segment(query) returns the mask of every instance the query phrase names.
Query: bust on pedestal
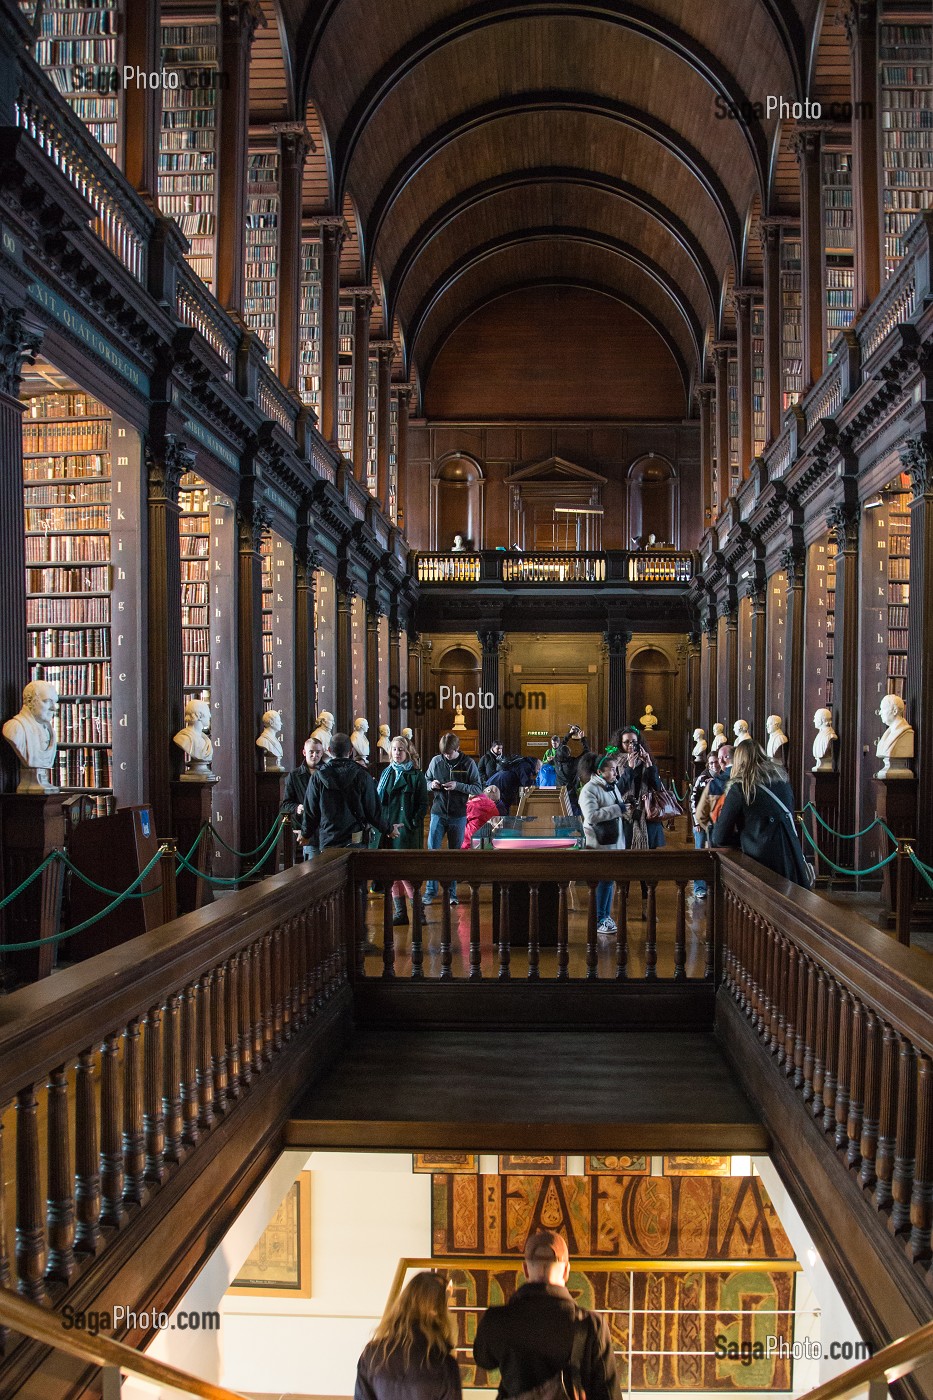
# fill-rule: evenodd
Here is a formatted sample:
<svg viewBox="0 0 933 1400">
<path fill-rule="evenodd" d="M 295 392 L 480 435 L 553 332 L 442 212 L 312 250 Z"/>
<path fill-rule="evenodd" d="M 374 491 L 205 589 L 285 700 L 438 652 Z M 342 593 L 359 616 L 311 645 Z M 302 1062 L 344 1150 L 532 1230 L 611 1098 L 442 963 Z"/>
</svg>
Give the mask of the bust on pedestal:
<svg viewBox="0 0 933 1400">
<path fill-rule="evenodd" d="M 814 761 L 812 772 L 832 772 L 834 768 L 834 752 L 833 745 L 838 737 L 832 725 L 832 712 L 827 708 L 819 708 L 814 712 L 813 721 L 817 733 L 812 746 Z"/>
<path fill-rule="evenodd" d="M 769 715 L 766 721 L 766 728 L 768 736 L 766 750 L 769 759 L 783 765 L 785 761 L 784 750 L 788 742 L 788 737 L 783 731 L 783 724 L 782 717 L 778 715 Z"/>
<path fill-rule="evenodd" d="M 658 719 L 654 712 L 651 704 L 646 704 L 644 716 L 640 717 L 639 723 L 642 729 L 649 733 L 658 725 Z"/>
<path fill-rule="evenodd" d="M 717 722 L 713 724 L 713 736 L 711 746 L 711 752 L 715 754 L 718 750 L 726 741 L 725 726 L 721 723 Z"/>
<path fill-rule="evenodd" d="M 261 716 L 262 731 L 255 743 L 263 752 L 264 771 L 278 773 L 283 771 L 281 760 L 283 756 L 282 736 L 283 726 L 281 711 L 268 710 Z"/>
<path fill-rule="evenodd" d="M 211 769 L 213 746 L 207 732 L 210 728 L 211 716 L 209 704 L 203 700 L 189 699 L 185 706 L 185 728 L 174 735 L 173 742 L 186 754 L 187 762 L 180 781 L 187 782 L 216 783 L 218 779 Z"/>
<path fill-rule="evenodd" d="M 889 694 L 882 698 L 878 713 L 887 728 L 876 746 L 876 756 L 883 760 L 881 768 L 876 775 L 877 779 L 892 780 L 912 777 L 910 762 L 914 755 L 914 730 L 906 721 L 904 700 L 896 694 Z"/>
<path fill-rule="evenodd" d="M 382 756 L 381 761 L 387 762 L 391 760 L 391 731 L 389 725 L 384 724 L 379 726 L 378 735 L 376 746 Z"/>
<path fill-rule="evenodd" d="M 693 732 L 694 747 L 692 753 L 694 760 L 698 763 L 705 763 L 707 750 L 708 746 L 704 729 L 698 727 Z"/>
<path fill-rule="evenodd" d="M 20 764 L 20 780 L 16 790 L 17 794 L 45 795 L 59 790 L 50 780 L 57 753 L 57 741 L 52 722 L 58 710 L 58 689 L 52 682 L 37 680 L 29 683 L 24 689 L 21 710 L 3 725 L 3 735 L 18 757 Z"/>
<path fill-rule="evenodd" d="M 368 722 L 364 717 L 357 717 L 354 722 L 353 732 L 350 737 L 355 760 L 361 764 L 368 764 L 370 749 L 369 741 L 367 736 L 369 727 Z"/>
<path fill-rule="evenodd" d="M 748 722 L 740 719 L 736 721 L 733 727 L 734 739 L 734 748 L 744 742 L 748 742 L 752 739 Z"/>
<path fill-rule="evenodd" d="M 322 710 L 316 718 L 316 726 L 309 737 L 319 740 L 322 744 L 327 756 L 330 752 L 330 745 L 335 726 L 335 716 L 330 711 Z"/>
</svg>

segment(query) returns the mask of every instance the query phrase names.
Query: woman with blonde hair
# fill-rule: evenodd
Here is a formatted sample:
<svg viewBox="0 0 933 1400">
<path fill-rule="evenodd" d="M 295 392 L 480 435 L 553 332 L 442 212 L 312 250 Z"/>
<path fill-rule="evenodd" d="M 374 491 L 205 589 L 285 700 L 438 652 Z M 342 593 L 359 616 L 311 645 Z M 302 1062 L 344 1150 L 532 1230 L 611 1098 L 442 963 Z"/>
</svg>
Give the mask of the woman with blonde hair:
<svg viewBox="0 0 933 1400">
<path fill-rule="evenodd" d="M 756 742 L 749 740 L 734 748 L 730 779 L 721 811 L 709 837 L 710 847 L 739 846 L 742 852 L 791 882 L 808 888 L 812 883 L 798 838 L 793 815 L 793 793 L 784 767 L 771 761 Z"/>
<path fill-rule="evenodd" d="M 354 1400 L 461 1400 L 461 1382 L 459 1368 L 454 1356 L 454 1330 L 447 1303 L 448 1283 L 444 1275 L 424 1270 L 413 1277 L 395 1300 L 391 1302 L 359 1360 Z"/>
</svg>

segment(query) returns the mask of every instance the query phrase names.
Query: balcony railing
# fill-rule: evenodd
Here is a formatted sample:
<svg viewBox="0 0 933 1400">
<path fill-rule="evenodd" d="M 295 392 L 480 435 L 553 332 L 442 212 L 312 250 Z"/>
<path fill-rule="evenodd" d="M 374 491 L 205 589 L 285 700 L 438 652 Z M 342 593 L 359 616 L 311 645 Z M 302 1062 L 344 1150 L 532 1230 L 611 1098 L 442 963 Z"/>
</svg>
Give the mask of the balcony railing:
<svg viewBox="0 0 933 1400">
<path fill-rule="evenodd" d="M 541 586 L 573 584 L 592 585 L 610 584 L 648 586 L 689 584 L 696 572 L 692 553 L 669 551 L 633 552 L 625 551 L 540 553 L 528 554 L 515 551 L 488 550 L 462 553 L 418 553 L 415 559 L 415 575 L 421 584 L 448 585 L 496 584 Z"/>
<path fill-rule="evenodd" d="M 234 362 L 239 336 L 238 328 L 221 309 L 185 262 L 176 267 L 176 314 L 180 320 L 198 332 L 227 367 L 228 374 Z"/>
</svg>

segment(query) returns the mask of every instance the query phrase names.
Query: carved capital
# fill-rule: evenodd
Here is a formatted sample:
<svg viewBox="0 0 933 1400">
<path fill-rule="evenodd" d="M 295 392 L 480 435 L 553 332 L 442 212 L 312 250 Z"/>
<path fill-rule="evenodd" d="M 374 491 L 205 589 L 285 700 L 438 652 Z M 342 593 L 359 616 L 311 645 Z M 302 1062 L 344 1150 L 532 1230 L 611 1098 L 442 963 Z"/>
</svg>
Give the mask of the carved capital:
<svg viewBox="0 0 933 1400">
<path fill-rule="evenodd" d="M 165 435 L 161 451 L 154 451 L 147 442 L 145 456 L 147 472 L 148 500 L 152 503 L 166 503 L 177 506 L 181 480 L 184 475 L 195 468 L 196 455 L 183 438 L 173 434 Z"/>
<path fill-rule="evenodd" d="M 333 250 L 338 258 L 349 233 L 348 226 L 343 218 L 332 216 L 328 216 L 315 221 L 320 230 L 320 234 L 324 250 Z"/>
<path fill-rule="evenodd" d="M 267 22 L 259 0 L 223 0 L 221 11 L 223 24 L 228 33 L 235 37 L 237 41 L 249 47 L 252 43 L 257 28 L 266 26 Z"/>
<path fill-rule="evenodd" d="M 19 395 L 21 373 L 24 362 L 32 363 L 37 356 L 42 340 L 42 331 L 25 323 L 25 312 L 21 309 L 11 309 L 0 302 L 0 391 L 15 398 Z"/>
<path fill-rule="evenodd" d="M 617 632 L 608 630 L 603 633 L 603 646 L 605 654 L 608 659 L 619 659 L 624 661 L 627 647 L 632 635 L 630 632 Z"/>
<path fill-rule="evenodd" d="M 912 493 L 914 499 L 933 495 L 933 433 L 925 432 L 907 440 L 900 450 L 900 455 L 903 466 L 910 478 Z"/>
<path fill-rule="evenodd" d="M 843 6 L 842 19 L 850 47 L 854 48 L 859 41 L 876 24 L 877 14 L 877 7 L 876 0 L 850 0 Z"/>
<path fill-rule="evenodd" d="M 368 317 L 371 314 L 375 301 L 375 295 L 371 287 L 360 287 L 346 288 L 342 289 L 342 294 L 352 299 L 356 314 Z"/>
<path fill-rule="evenodd" d="M 308 155 L 316 150 L 316 145 L 310 132 L 302 122 L 273 123 L 271 129 L 279 135 L 283 158 L 289 161 L 301 169 Z"/>
<path fill-rule="evenodd" d="M 860 513 L 859 507 L 840 503 L 831 507 L 827 513 L 827 526 L 836 544 L 838 553 L 852 553 L 858 549 L 858 529 Z"/>
<path fill-rule="evenodd" d="M 782 552 L 779 562 L 781 570 L 785 572 L 788 588 L 803 587 L 805 579 L 806 561 L 806 551 L 799 547 L 789 547 Z"/>
<path fill-rule="evenodd" d="M 239 535 L 240 553 L 258 553 L 264 538 L 271 528 L 272 516 L 263 503 L 242 506 L 238 509 L 237 516 Z"/>
<path fill-rule="evenodd" d="M 482 647 L 484 657 L 497 657 L 500 649 L 505 641 L 505 633 L 501 631 L 484 631 L 477 634 Z"/>
<path fill-rule="evenodd" d="M 375 353 L 381 367 L 391 366 L 395 358 L 397 348 L 395 342 L 391 340 L 371 340 L 369 344 L 370 351 Z"/>
<path fill-rule="evenodd" d="M 792 146 L 798 165 L 803 166 L 806 162 L 817 160 L 820 154 L 822 134 L 821 130 L 802 128 L 797 130 L 792 139 Z"/>
<path fill-rule="evenodd" d="M 695 396 L 700 407 L 708 410 L 715 395 L 715 384 L 704 383 L 697 386 L 695 392 Z"/>
</svg>

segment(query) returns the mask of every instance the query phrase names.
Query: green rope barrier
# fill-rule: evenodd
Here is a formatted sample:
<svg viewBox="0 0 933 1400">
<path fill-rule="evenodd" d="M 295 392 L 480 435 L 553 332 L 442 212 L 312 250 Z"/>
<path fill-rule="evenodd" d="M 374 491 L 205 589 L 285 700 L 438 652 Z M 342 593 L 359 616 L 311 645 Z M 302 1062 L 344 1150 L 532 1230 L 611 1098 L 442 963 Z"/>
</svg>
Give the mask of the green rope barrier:
<svg viewBox="0 0 933 1400">
<path fill-rule="evenodd" d="M 897 858 L 897 850 L 892 852 L 878 863 L 863 870 L 846 868 L 835 863 L 821 850 L 805 826 L 800 827 L 804 836 L 817 855 L 838 874 L 853 877 L 859 877 L 874 873 L 888 865 Z"/>
<path fill-rule="evenodd" d="M 267 862 L 271 853 L 271 850 L 248 870 L 238 877 L 221 877 L 208 874 L 197 869 L 187 857 L 177 854 L 178 863 L 180 867 L 186 869 L 196 877 L 214 885 L 225 887 L 235 887 L 254 876 Z"/>
<path fill-rule="evenodd" d="M 22 881 L 20 885 L 0 901 L 0 910 L 4 909 L 11 903 L 40 876 L 48 866 L 61 856 L 58 851 L 53 851 L 45 859 L 40 866 Z"/>
<path fill-rule="evenodd" d="M 289 814 L 279 814 L 273 826 L 257 847 L 247 851 L 238 851 L 229 845 L 217 831 L 212 823 L 206 823 L 204 828 L 210 831 L 222 847 L 237 859 L 249 859 L 261 853 L 265 854 L 267 849 L 278 836 L 287 819 Z"/>
<path fill-rule="evenodd" d="M 122 893 L 103 886 L 97 883 L 77 868 L 70 860 L 67 855 L 56 851 L 51 854 L 58 857 L 62 863 L 73 875 L 78 877 L 83 883 L 99 893 L 111 898 L 117 897 Z M 161 884 L 149 891 L 138 891 L 128 896 L 130 898 L 139 899 L 146 898 L 161 891 Z"/>
<path fill-rule="evenodd" d="M 851 834 L 840 833 L 834 830 L 822 817 L 815 807 L 812 802 L 808 802 L 802 810 L 803 815 L 810 811 L 819 823 L 829 834 L 840 840 L 857 840 L 869 834 L 876 826 L 880 826 L 890 839 L 896 844 L 897 838 L 890 829 L 880 818 L 876 817 L 870 825 L 858 832 Z"/>
<path fill-rule="evenodd" d="M 160 861 L 164 853 L 171 848 L 163 844 L 134 882 L 105 908 L 73 928 L 40 939 L 17 943 L 7 943 L 3 945 L 5 952 L 15 952 L 31 950 L 50 943 L 58 943 L 83 931 L 109 914 L 128 898 L 147 877 Z"/>
<path fill-rule="evenodd" d="M 930 874 L 932 868 L 928 868 L 916 855 L 912 848 L 909 851 L 910 858 L 914 865 L 921 874 L 932 890 L 933 888 L 933 875 Z"/>
</svg>

